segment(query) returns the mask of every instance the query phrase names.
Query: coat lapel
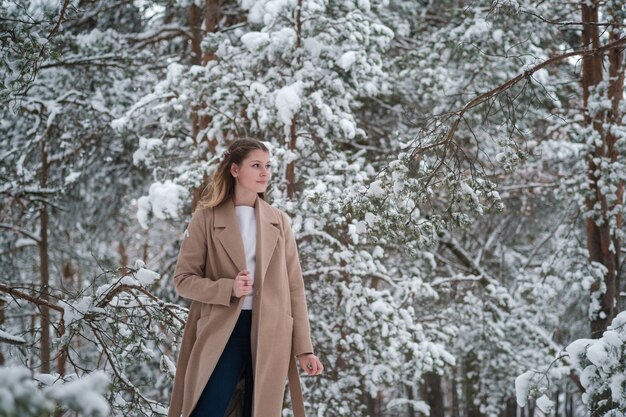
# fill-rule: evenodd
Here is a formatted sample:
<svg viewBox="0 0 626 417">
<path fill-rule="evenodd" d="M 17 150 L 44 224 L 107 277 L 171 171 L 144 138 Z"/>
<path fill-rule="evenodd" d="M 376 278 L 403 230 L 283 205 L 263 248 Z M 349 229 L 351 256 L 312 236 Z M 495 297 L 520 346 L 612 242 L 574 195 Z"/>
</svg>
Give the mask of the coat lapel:
<svg viewBox="0 0 626 417">
<path fill-rule="evenodd" d="M 279 221 L 278 217 L 275 212 L 268 203 L 257 195 L 255 207 L 255 211 L 257 226 L 256 264 L 255 269 L 255 285 L 258 278 L 258 289 L 262 286 L 266 271 L 277 244 L 280 232 L 278 227 Z"/>
<path fill-rule="evenodd" d="M 260 288 L 264 279 L 265 274 L 279 237 L 279 218 L 269 204 L 257 195 L 255 202 L 256 234 L 256 248 L 255 287 Z M 244 247 L 240 229 L 235 210 L 235 205 L 231 196 L 214 208 L 214 222 L 213 226 L 216 230 L 216 236 L 219 241 L 236 267 L 239 272 L 247 267 Z"/>
<path fill-rule="evenodd" d="M 234 203 L 231 197 L 227 199 L 214 208 L 214 222 L 213 226 L 216 230 L 216 236 L 219 241 L 236 267 L 238 272 L 246 268 L 246 264 L 245 253 L 239 225 L 236 214 Z"/>
</svg>

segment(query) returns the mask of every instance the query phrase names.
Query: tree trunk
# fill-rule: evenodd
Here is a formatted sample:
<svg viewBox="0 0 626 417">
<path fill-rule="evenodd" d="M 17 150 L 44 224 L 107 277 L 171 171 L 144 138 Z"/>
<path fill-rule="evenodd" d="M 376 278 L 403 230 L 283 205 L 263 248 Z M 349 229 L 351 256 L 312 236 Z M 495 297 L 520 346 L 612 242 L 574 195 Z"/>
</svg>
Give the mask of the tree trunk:
<svg viewBox="0 0 626 417">
<path fill-rule="evenodd" d="M 467 417 L 482 417 L 479 406 L 475 404 L 474 401 L 477 395 L 477 388 L 479 384 L 479 378 L 477 370 L 477 360 L 474 353 L 470 352 L 465 356 L 463 363 L 463 385 L 465 408 Z"/>
<path fill-rule="evenodd" d="M 297 186 L 296 180 L 295 165 L 296 161 L 291 161 L 287 166 L 286 171 L 287 191 L 287 195 L 290 199 L 295 197 Z M 298 0 L 298 5 L 296 9 L 295 21 L 296 41 L 295 48 L 297 49 L 301 48 L 302 40 L 302 18 L 301 14 L 302 4 L 302 0 Z M 297 131 L 296 127 L 297 117 L 297 112 L 292 118 L 289 132 L 288 145 L 288 149 L 295 152 L 297 140 Z"/>
<path fill-rule="evenodd" d="M 287 166 L 286 172 L 287 188 L 287 195 L 290 199 L 295 197 L 296 187 L 295 161 L 290 161 Z M 296 134 L 296 116 L 294 116 L 291 121 L 288 149 L 295 152 L 297 135 Z"/>
<path fill-rule="evenodd" d="M 506 400 L 506 404 L 504 408 L 500 413 L 500 417 L 517 417 L 517 406 L 516 399 L 514 398 L 510 398 Z"/>
<path fill-rule="evenodd" d="M 196 65 L 200 65 L 202 61 L 202 53 L 201 49 L 202 33 L 201 25 L 202 19 L 202 9 L 193 3 L 189 7 L 189 22 L 190 32 L 192 36 L 191 39 L 191 64 Z"/>
<path fill-rule="evenodd" d="M 6 300 L 4 296 L 0 295 L 0 327 L 5 328 L 4 324 L 5 320 L 5 316 L 4 309 L 6 304 Z M 4 365 L 5 361 L 4 357 L 1 351 L 0 352 L 0 366 Z"/>
<path fill-rule="evenodd" d="M 452 404 L 451 415 L 454 416 L 459 416 L 460 414 L 460 408 L 457 382 L 457 378 L 456 371 L 453 375 L 451 382 L 451 406 Z"/>
<path fill-rule="evenodd" d="M 587 174 L 591 189 L 586 198 L 586 207 L 589 212 L 600 211 L 599 216 L 590 216 L 586 221 L 587 243 L 590 261 L 603 264 L 606 268 L 603 282 L 595 282 L 591 288 L 592 303 L 597 302 L 598 306 L 591 319 L 591 338 L 599 338 L 611 322 L 617 311 L 618 275 L 620 260 L 621 241 L 617 235 L 611 232 L 620 230 L 622 225 L 622 215 L 612 213 L 616 206 L 622 204 L 624 188 L 623 182 L 617 182 L 615 192 L 608 191 L 602 182 L 611 181 L 606 176 L 602 178 L 598 170 L 605 169 L 597 163 L 615 163 L 619 156 L 616 146 L 617 138 L 613 129 L 605 129 L 606 126 L 621 125 L 623 114 L 620 110 L 620 104 L 622 100 L 624 79 L 623 52 L 619 47 L 609 52 L 608 79 L 603 76 L 604 54 L 594 54 L 583 57 L 582 72 L 583 107 L 585 125 L 593 129 L 599 139 L 587 156 Z M 600 39 L 599 26 L 592 23 L 598 23 L 598 0 L 581 3 L 582 22 L 591 24 L 583 24 L 583 48 L 600 48 Z M 595 94 L 601 94 L 612 103 L 609 109 L 603 109 L 592 115 L 587 111 L 590 100 L 594 100 L 591 93 L 598 87 L 602 88 L 603 82 L 608 82 L 609 87 L 605 93 L 601 91 Z M 609 28 L 609 42 L 617 39 L 618 33 L 613 28 Z M 609 9 L 609 17 L 614 17 Z"/>
<path fill-rule="evenodd" d="M 201 9 L 198 6 L 192 5 L 189 10 L 189 22 L 192 35 L 192 64 L 197 65 L 205 65 L 216 57 L 213 54 L 203 53 L 201 49 L 201 43 L 203 38 L 206 33 L 214 32 L 218 29 L 220 18 L 220 0 L 205 0 L 204 27 L 204 33 L 201 29 L 202 17 Z M 198 142 L 198 135 L 208 126 L 211 121 L 210 115 L 201 115 L 200 111 L 206 106 L 202 103 L 192 107 L 191 112 L 191 123 L 192 137 Z M 201 198 L 205 185 L 208 181 L 208 177 L 204 177 L 203 185 L 193 191 L 192 208 L 194 211 Z M 209 145 L 209 151 L 214 151 L 216 143 L 203 135 L 202 141 L 207 141 Z"/>
<path fill-rule="evenodd" d="M 559 413 L 560 403 L 560 397 L 561 393 L 560 389 L 557 389 L 556 395 L 555 397 L 554 416 L 557 417 L 558 417 Z"/>
<path fill-rule="evenodd" d="M 442 380 L 440 376 L 433 372 L 429 372 L 424 375 L 424 383 L 422 386 L 422 397 L 430 407 L 430 417 L 444 417 L 444 405 L 443 401 Z"/>
<path fill-rule="evenodd" d="M 48 266 L 49 262 L 48 245 L 48 207 L 44 201 L 39 211 L 40 219 L 40 240 L 39 244 L 40 266 L 40 298 L 46 302 L 49 302 L 49 271 Z M 40 344 L 41 366 L 40 373 L 50 373 L 50 359 L 51 355 L 50 336 L 50 313 L 49 308 L 45 305 L 40 305 L 40 319 L 41 335 Z M 42 167 L 40 173 L 40 187 L 45 188 L 47 184 L 48 166 L 46 142 L 44 137 L 41 142 L 41 155 Z"/>
<path fill-rule="evenodd" d="M 406 396 L 409 401 L 414 401 L 415 397 L 413 391 L 413 386 L 408 384 L 405 384 L 405 386 Z M 409 403 L 407 413 L 407 417 L 415 417 L 417 416 L 414 408 L 412 403 Z"/>
</svg>

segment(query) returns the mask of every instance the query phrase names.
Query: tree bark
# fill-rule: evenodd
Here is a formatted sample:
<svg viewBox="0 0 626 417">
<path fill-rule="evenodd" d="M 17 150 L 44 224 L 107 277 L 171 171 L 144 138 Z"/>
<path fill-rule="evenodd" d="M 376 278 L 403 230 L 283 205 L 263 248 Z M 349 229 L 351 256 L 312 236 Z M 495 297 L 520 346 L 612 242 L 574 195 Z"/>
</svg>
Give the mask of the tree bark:
<svg viewBox="0 0 626 417">
<path fill-rule="evenodd" d="M 202 9 L 193 3 L 189 7 L 189 22 L 190 32 L 192 36 L 191 41 L 191 61 L 190 59 L 192 65 L 200 65 L 202 61 L 202 53 L 201 49 L 202 33 L 201 25 L 202 17 Z"/>
<path fill-rule="evenodd" d="M 444 408 L 442 384 L 441 376 L 433 372 L 429 372 L 424 375 L 424 383 L 422 386 L 422 397 L 430 407 L 430 417 L 444 417 Z"/>
<path fill-rule="evenodd" d="M 0 295 L 0 326 L 4 328 L 5 319 L 5 315 L 4 310 L 6 303 L 6 301 L 4 297 Z M 4 365 L 5 361 L 4 357 L 1 351 L 0 352 L 0 366 Z"/>
<path fill-rule="evenodd" d="M 192 37 L 192 64 L 197 65 L 205 65 L 210 61 L 215 59 L 215 55 L 202 52 L 201 47 L 202 40 L 205 35 L 218 29 L 221 14 L 220 9 L 221 4 L 219 0 L 205 0 L 204 24 L 204 32 L 200 29 L 202 15 L 201 10 L 198 6 L 192 5 L 189 10 L 189 20 Z M 193 140 L 198 140 L 198 135 L 208 126 L 211 121 L 210 116 L 200 114 L 205 105 L 201 103 L 192 107 L 191 112 L 191 126 Z M 194 211 L 201 198 L 202 193 L 209 178 L 205 177 L 202 186 L 193 191 L 192 208 Z M 216 143 L 203 135 L 202 140 L 209 142 L 209 150 L 214 152 Z"/>
<path fill-rule="evenodd" d="M 457 378 L 456 371 L 455 373 L 452 377 L 451 382 L 451 406 L 452 404 L 451 415 L 454 416 L 459 416 L 460 414 L 460 408 L 458 390 L 457 382 Z"/>
<path fill-rule="evenodd" d="M 290 161 L 287 166 L 286 172 L 287 188 L 287 196 L 291 199 L 295 197 L 296 189 L 297 189 L 295 167 L 295 161 Z M 296 116 L 294 116 L 291 121 L 288 149 L 295 152 L 297 136 L 296 133 Z"/>
<path fill-rule="evenodd" d="M 586 209 L 590 212 L 600 211 L 600 216 L 591 216 L 586 219 L 587 244 L 590 261 L 600 263 L 607 268 L 602 282 L 595 282 L 591 288 L 592 302 L 598 301 L 598 308 L 590 322 L 591 338 L 599 338 L 611 322 L 618 308 L 618 273 L 620 262 L 621 240 L 611 231 L 620 230 L 622 225 L 622 216 L 618 213 L 612 213 L 618 205 L 622 205 L 624 184 L 619 182 L 614 192 L 608 191 L 602 187 L 602 182 L 609 178 L 601 178 L 599 162 L 615 163 L 619 156 L 616 146 L 617 139 L 613 129 L 605 129 L 605 126 L 620 125 L 624 113 L 619 108 L 623 97 L 624 77 L 623 53 L 622 48 L 613 48 L 608 55 L 608 79 L 604 79 L 604 54 L 583 55 L 582 72 L 582 85 L 584 117 L 585 125 L 593 129 L 595 134 L 600 138 L 587 155 L 587 175 L 591 189 L 586 198 Z M 582 39 L 584 48 L 593 49 L 600 47 L 599 25 L 592 24 L 598 22 L 598 12 L 599 2 L 595 0 L 591 2 L 581 2 L 581 14 L 583 23 L 592 23 L 583 25 Z M 611 109 L 602 109 L 593 115 L 587 111 L 594 90 L 607 81 L 609 87 L 604 94 L 611 104 Z M 619 39 L 619 33 L 612 26 L 609 30 L 609 42 Z M 612 11 L 608 11 L 609 16 L 613 17 Z"/>
<path fill-rule="evenodd" d="M 39 243 L 40 267 L 40 298 L 45 302 L 49 303 L 50 299 L 49 294 L 49 265 L 48 242 L 48 225 L 49 221 L 48 212 L 48 208 L 45 201 L 39 209 L 40 221 L 40 239 Z M 40 317 L 41 337 L 40 341 L 41 369 L 41 373 L 50 373 L 51 344 L 50 333 L 50 311 L 47 305 L 43 304 L 40 307 Z M 47 184 L 48 164 L 46 145 L 45 137 L 41 141 L 41 155 L 42 167 L 40 173 L 40 187 L 45 188 Z"/>
<path fill-rule="evenodd" d="M 477 388 L 479 384 L 479 378 L 477 368 L 477 360 L 474 353 L 470 352 L 465 357 L 463 361 L 463 386 L 466 417 L 483 417 L 479 407 L 474 401 L 477 394 Z"/>
<path fill-rule="evenodd" d="M 406 396 L 409 401 L 413 401 L 415 398 L 413 391 L 413 386 L 408 384 L 405 384 L 405 386 Z M 416 412 L 412 403 L 409 403 L 407 413 L 407 417 L 416 417 Z"/>
</svg>

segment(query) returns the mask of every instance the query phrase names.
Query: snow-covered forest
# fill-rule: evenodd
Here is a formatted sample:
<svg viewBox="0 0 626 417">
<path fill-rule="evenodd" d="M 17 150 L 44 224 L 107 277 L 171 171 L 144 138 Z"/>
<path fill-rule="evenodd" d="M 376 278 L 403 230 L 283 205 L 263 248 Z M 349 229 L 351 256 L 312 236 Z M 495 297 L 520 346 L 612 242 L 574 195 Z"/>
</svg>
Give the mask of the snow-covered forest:
<svg viewBox="0 0 626 417">
<path fill-rule="evenodd" d="M 626 329 L 623 226 L 626 141 L 624 88 L 626 7 L 622 0 L 546 1 L 514 0 L 239 0 L 0 0 L 0 416 L 166 416 L 189 301 L 178 296 L 171 280 L 182 235 L 208 179 L 230 141 L 241 136 L 262 139 L 271 150 L 270 204 L 289 213 L 298 243 L 315 349 L 326 369 L 319 378 L 302 378 L 308 417 L 439 417 L 626 416 Z M 291 416 L 287 395 L 284 416 Z"/>
</svg>

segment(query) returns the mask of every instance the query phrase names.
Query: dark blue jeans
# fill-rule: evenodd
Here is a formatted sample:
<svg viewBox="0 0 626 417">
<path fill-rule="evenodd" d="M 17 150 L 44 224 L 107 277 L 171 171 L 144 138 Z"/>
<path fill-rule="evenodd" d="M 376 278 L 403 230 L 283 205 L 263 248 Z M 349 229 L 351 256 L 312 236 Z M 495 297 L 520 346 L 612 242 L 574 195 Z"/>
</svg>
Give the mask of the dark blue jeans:
<svg viewBox="0 0 626 417">
<path fill-rule="evenodd" d="M 190 417 L 224 417 L 229 403 L 235 391 L 236 386 L 241 377 L 245 377 L 244 410 L 243 417 L 251 417 L 253 380 L 250 337 L 251 325 L 251 310 L 242 310 L 223 352 Z"/>
</svg>

